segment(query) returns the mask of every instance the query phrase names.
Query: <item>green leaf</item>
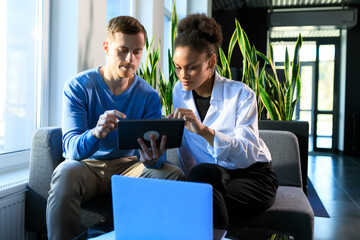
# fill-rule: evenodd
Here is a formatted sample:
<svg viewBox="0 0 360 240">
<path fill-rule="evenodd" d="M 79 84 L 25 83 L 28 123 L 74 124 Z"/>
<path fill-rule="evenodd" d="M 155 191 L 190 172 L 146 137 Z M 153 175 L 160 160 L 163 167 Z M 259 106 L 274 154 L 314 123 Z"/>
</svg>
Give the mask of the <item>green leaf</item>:
<svg viewBox="0 0 360 240">
<path fill-rule="evenodd" d="M 262 53 L 258 51 L 256 51 L 257 55 L 259 55 L 267 64 L 271 65 L 271 63 L 269 59 Z"/>
<path fill-rule="evenodd" d="M 300 33 L 299 35 L 295 46 L 293 62 L 292 67 L 292 81 L 294 81 L 295 82 L 299 73 L 300 65 L 300 49 L 302 45 L 302 38 Z"/>
<path fill-rule="evenodd" d="M 266 86 L 266 74 L 265 69 L 266 65 L 264 65 L 260 73 L 259 78 L 259 85 L 260 83 L 263 87 L 264 86 L 265 91 L 267 87 Z"/>
<path fill-rule="evenodd" d="M 239 45 L 239 47 L 243 57 L 243 59 L 244 59 L 248 58 L 246 56 L 247 54 L 246 49 L 246 45 L 245 40 L 244 38 L 242 29 L 240 24 L 237 20 L 237 19 L 235 20 L 236 26 L 237 38 Z"/>
<path fill-rule="evenodd" d="M 270 42 L 269 47 L 269 59 L 272 65 L 274 62 L 274 57 L 272 44 Z"/>
<path fill-rule="evenodd" d="M 295 85 L 291 81 L 288 91 L 286 92 L 285 111 L 286 116 L 285 116 L 287 121 L 289 121 L 290 118 L 291 120 L 290 112 L 291 114 L 291 104 L 293 96 L 293 88 L 294 90 L 293 85 Z"/>
<path fill-rule="evenodd" d="M 145 62 L 146 64 L 146 66 L 144 67 L 148 68 L 148 63 L 149 61 L 152 62 L 152 55 L 151 50 L 153 46 L 153 42 L 155 37 L 153 37 L 149 45 L 148 44 L 148 48 L 146 48 L 147 53 Z"/>
<path fill-rule="evenodd" d="M 148 51 L 149 43 L 148 42 L 148 38 L 146 30 L 145 31 L 146 35 L 146 39 L 145 46 L 146 51 Z"/>
<path fill-rule="evenodd" d="M 262 86 L 261 85 L 259 86 L 260 90 L 261 99 L 265 106 L 269 114 L 271 120 L 279 120 L 279 115 L 275 105 L 273 103 L 270 97 L 266 92 Z"/>
<path fill-rule="evenodd" d="M 247 69 L 247 65 L 246 63 L 247 61 L 245 57 L 243 60 L 243 69 L 242 82 L 246 84 L 247 86 L 248 84 L 247 74 L 248 75 L 247 73 L 248 71 Z"/>
<path fill-rule="evenodd" d="M 286 46 L 285 53 L 285 59 L 284 66 L 285 82 L 285 83 L 288 88 L 291 80 L 290 71 L 290 63 L 288 51 L 288 49 Z"/>
<path fill-rule="evenodd" d="M 245 47 L 247 54 L 248 55 L 252 54 L 251 53 L 251 48 L 250 43 L 246 34 L 244 30 L 242 28 L 242 34 L 244 39 Z"/>
<path fill-rule="evenodd" d="M 295 107 L 294 103 L 293 105 L 292 103 L 295 90 L 296 87 L 300 87 L 301 90 L 300 76 L 299 78 L 300 62 L 300 50 L 302 43 L 302 38 L 300 33 L 299 35 L 295 46 L 294 55 L 292 66 L 292 73 L 290 85 L 289 85 L 286 98 L 286 112 L 287 114 L 286 119 L 289 121 L 293 120 L 292 119 L 293 111 Z M 295 100 L 296 103 L 298 100 L 298 95 Z"/>
<path fill-rule="evenodd" d="M 227 78 L 231 79 L 231 73 L 229 64 L 226 58 L 225 54 L 221 48 L 219 48 L 219 55 L 222 66 L 222 76 Z"/>
<path fill-rule="evenodd" d="M 254 45 L 251 51 L 251 61 L 253 65 L 256 65 L 258 63 L 257 58 L 256 49 Z"/>
<path fill-rule="evenodd" d="M 275 88 L 274 93 L 274 99 L 277 99 L 279 101 L 280 98 L 281 100 L 282 94 L 281 87 L 279 81 L 277 81 L 274 77 L 269 74 L 267 76 L 274 88 Z"/>
<path fill-rule="evenodd" d="M 292 115 L 293 117 L 294 110 L 298 101 L 300 100 L 301 88 L 301 80 L 299 75 L 296 82 L 296 89 L 297 93 L 296 98 L 293 102 L 290 115 L 290 119 L 292 120 Z"/>
<path fill-rule="evenodd" d="M 223 76 L 223 72 L 221 67 L 217 64 L 216 63 L 216 68 L 218 73 L 219 73 L 220 76 Z"/>
<path fill-rule="evenodd" d="M 173 55 L 174 51 L 174 44 L 176 36 L 177 31 L 178 17 L 175 4 L 176 0 L 174 0 L 173 3 L 172 7 L 171 22 L 171 52 Z"/>
<path fill-rule="evenodd" d="M 238 40 L 237 37 L 237 33 L 236 29 L 235 29 L 232 35 L 229 46 L 228 53 L 228 61 L 230 64 L 231 60 L 231 59 L 234 47 Z"/>
</svg>

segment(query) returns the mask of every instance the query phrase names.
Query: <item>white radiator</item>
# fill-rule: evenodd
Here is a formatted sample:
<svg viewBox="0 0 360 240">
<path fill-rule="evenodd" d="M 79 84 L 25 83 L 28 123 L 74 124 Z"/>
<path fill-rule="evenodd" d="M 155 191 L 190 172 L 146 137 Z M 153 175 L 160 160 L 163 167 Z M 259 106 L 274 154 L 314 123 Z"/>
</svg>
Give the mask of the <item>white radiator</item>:
<svg viewBox="0 0 360 240">
<path fill-rule="evenodd" d="M 0 199 L 0 240 L 21 240 L 25 239 L 25 200 L 26 192 L 22 191 L 4 197 Z"/>
</svg>

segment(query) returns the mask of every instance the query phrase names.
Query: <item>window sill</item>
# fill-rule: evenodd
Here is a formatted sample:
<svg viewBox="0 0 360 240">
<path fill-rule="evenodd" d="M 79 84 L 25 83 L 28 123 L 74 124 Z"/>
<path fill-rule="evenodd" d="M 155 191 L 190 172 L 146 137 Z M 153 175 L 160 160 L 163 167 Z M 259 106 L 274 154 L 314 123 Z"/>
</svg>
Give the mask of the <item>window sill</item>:
<svg viewBox="0 0 360 240">
<path fill-rule="evenodd" d="M 2 171 L 0 174 L 0 199 L 22 191 L 25 191 L 27 189 L 27 185 L 29 177 L 29 165 L 27 164 L 22 164 L 12 168 L 13 169 L 9 169 L 6 171 Z"/>
<path fill-rule="evenodd" d="M 5 172 L 12 171 L 13 169 L 17 169 L 22 166 L 27 164 L 28 165 L 29 165 L 30 155 L 30 150 L 28 149 L 29 150 L 24 150 L 15 152 L 7 153 L 0 154 L 0 175 L 1 175 Z"/>
</svg>

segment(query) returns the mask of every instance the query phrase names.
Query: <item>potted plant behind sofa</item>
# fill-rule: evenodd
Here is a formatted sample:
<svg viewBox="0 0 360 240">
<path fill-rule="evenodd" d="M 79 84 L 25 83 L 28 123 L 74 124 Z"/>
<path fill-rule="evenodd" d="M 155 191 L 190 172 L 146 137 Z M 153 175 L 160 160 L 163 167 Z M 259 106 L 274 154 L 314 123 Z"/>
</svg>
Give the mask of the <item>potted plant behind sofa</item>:
<svg viewBox="0 0 360 240">
<path fill-rule="evenodd" d="M 248 38 L 237 19 L 235 19 L 236 28 L 230 40 L 227 58 L 221 47 L 219 50 L 219 54 L 221 66 L 217 66 L 217 70 L 220 75 L 227 78 L 232 79 L 230 68 L 231 59 L 234 47 L 238 43 L 243 59 L 242 77 L 241 81 L 250 87 L 256 94 L 258 101 L 259 118 L 266 109 L 269 114 L 271 120 L 282 120 L 291 121 L 296 104 L 300 98 L 301 82 L 299 73 L 300 65 L 300 59 L 299 54 L 302 43 L 301 35 L 299 35 L 296 43 L 293 62 L 290 64 L 288 51 L 286 47 L 285 62 L 284 66 L 285 70 L 285 77 L 286 81 L 283 84 L 278 78 L 273 59 L 273 49 L 271 43 L 269 47 L 269 57 L 256 50 L 255 46 L 251 46 Z M 261 69 L 260 62 L 257 58 L 259 55 L 265 62 L 264 66 Z M 272 74 L 266 71 L 267 64 L 272 69 Z"/>
<path fill-rule="evenodd" d="M 264 110 L 264 105 L 261 99 L 260 92 L 260 83 L 264 77 L 264 72 L 265 66 L 260 70 L 260 63 L 257 58 L 258 52 L 253 44 L 252 48 L 246 34 L 237 19 L 235 19 L 236 28 L 234 31 L 230 40 L 228 51 L 228 55 L 227 58 L 221 47 L 219 50 L 219 55 L 221 66 L 217 66 L 217 70 L 220 75 L 227 78 L 232 79 L 230 68 L 230 64 L 233 50 L 237 42 L 238 43 L 243 60 L 242 71 L 242 76 L 241 81 L 247 85 L 255 92 L 257 100 L 258 112 L 259 119 L 261 117 Z"/>
<path fill-rule="evenodd" d="M 231 59 L 234 48 L 237 42 L 237 40 L 236 29 L 233 33 L 231 38 L 230 41 L 228 49 L 228 54 L 227 58 L 221 47 L 219 49 L 219 55 L 221 66 L 221 68 L 218 64 L 216 65 L 217 71 L 220 75 L 229 79 L 232 79 L 232 76 L 230 66 Z"/>
<path fill-rule="evenodd" d="M 145 67 L 142 62 L 140 67 L 137 72 L 137 75 L 142 78 L 146 81 L 155 89 L 157 89 L 157 64 L 160 58 L 160 40 L 159 38 L 157 50 L 153 48 L 153 46 L 155 37 L 153 37 L 149 45 L 148 38 L 146 38 L 145 47 L 146 53 Z"/>
<path fill-rule="evenodd" d="M 259 85 L 261 98 L 269 114 L 271 120 L 279 120 L 292 121 L 292 119 L 295 107 L 300 98 L 301 88 L 301 83 L 299 71 L 300 69 L 300 50 L 302 43 L 302 39 L 301 34 L 299 34 L 295 47 L 293 60 L 291 65 L 290 63 L 288 51 L 286 46 L 285 55 L 284 72 L 286 81 L 282 82 L 278 78 L 273 58 L 273 50 L 271 42 L 269 45 L 269 58 L 260 52 L 256 53 L 263 58 L 266 64 L 270 65 L 273 74 L 266 72 L 264 73 L 263 84 Z"/>
</svg>

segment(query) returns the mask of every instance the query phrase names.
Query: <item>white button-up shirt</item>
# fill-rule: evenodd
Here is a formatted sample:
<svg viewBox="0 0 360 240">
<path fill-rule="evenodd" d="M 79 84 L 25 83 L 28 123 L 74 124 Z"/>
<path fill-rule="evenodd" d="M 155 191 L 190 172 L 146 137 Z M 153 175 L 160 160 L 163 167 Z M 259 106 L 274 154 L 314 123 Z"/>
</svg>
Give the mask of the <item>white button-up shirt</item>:
<svg viewBox="0 0 360 240">
<path fill-rule="evenodd" d="M 186 176 L 194 165 L 201 163 L 213 163 L 229 169 L 246 168 L 256 162 L 271 162 L 271 157 L 270 152 L 264 142 L 259 137 L 256 95 L 249 87 L 241 82 L 228 79 L 222 77 L 216 73 L 215 79 L 210 101 L 210 106 L 202 123 L 215 131 L 214 144 L 214 148 L 202 137 L 185 129 L 181 146 L 178 150 L 178 156 L 180 165 Z M 174 87 L 173 96 L 173 103 L 174 109 L 179 108 L 184 108 L 191 109 L 201 122 L 195 103 L 192 92 L 184 89 L 179 80 Z"/>
</svg>

